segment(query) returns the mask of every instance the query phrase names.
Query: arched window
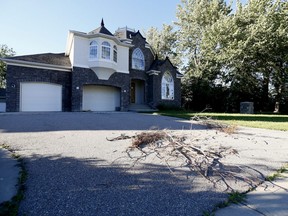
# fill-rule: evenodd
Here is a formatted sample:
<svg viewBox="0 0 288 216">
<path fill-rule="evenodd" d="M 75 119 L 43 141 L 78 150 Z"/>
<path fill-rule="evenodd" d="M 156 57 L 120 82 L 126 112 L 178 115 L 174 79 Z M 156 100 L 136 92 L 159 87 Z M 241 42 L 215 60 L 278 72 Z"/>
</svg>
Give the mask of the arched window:
<svg viewBox="0 0 288 216">
<path fill-rule="evenodd" d="M 90 46 L 89 57 L 90 59 L 94 59 L 97 58 L 97 53 L 98 45 L 96 41 L 92 41 L 91 43 L 90 41 Z"/>
<path fill-rule="evenodd" d="M 102 58 L 105 59 L 109 60 L 110 58 L 110 44 L 109 43 L 105 41 L 105 42 L 102 43 Z"/>
<path fill-rule="evenodd" d="M 133 69 L 144 70 L 145 68 L 145 61 L 144 56 L 142 52 L 139 48 L 137 48 L 133 51 L 132 56 L 132 67 Z"/>
<path fill-rule="evenodd" d="M 113 61 L 116 62 L 117 62 L 117 47 L 115 44 L 113 47 Z"/>
<path fill-rule="evenodd" d="M 174 100 L 174 81 L 172 76 L 169 72 L 165 72 L 163 75 L 161 85 L 161 98 L 163 99 Z"/>
</svg>

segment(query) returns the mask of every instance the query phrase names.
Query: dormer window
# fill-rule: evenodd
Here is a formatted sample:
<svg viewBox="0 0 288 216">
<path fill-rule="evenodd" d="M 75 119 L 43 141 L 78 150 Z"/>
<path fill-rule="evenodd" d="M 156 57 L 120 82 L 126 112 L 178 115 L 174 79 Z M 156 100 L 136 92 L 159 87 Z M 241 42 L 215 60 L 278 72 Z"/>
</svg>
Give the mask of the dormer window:
<svg viewBox="0 0 288 216">
<path fill-rule="evenodd" d="M 116 62 L 117 62 L 117 47 L 115 44 L 113 47 L 113 61 Z"/>
<path fill-rule="evenodd" d="M 98 45 L 96 41 L 92 41 L 91 43 L 90 41 L 90 48 L 89 57 L 90 59 L 94 59 L 97 58 L 97 53 Z"/>
<path fill-rule="evenodd" d="M 139 48 L 137 48 L 133 51 L 132 58 L 132 68 L 135 69 L 140 70 L 144 70 L 145 68 L 145 61 L 143 53 Z"/>
<path fill-rule="evenodd" d="M 109 43 L 105 41 L 105 42 L 102 43 L 102 58 L 105 59 L 110 60 L 110 46 L 111 48 L 110 44 L 111 43 Z"/>
</svg>

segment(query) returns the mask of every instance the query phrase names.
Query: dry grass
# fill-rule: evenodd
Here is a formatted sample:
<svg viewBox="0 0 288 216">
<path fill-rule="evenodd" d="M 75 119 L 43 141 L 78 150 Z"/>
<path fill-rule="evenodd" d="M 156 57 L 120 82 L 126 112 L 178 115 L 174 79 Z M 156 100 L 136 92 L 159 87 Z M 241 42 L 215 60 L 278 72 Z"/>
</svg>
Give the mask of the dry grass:
<svg viewBox="0 0 288 216">
<path fill-rule="evenodd" d="M 160 142 L 165 140 L 166 138 L 167 140 L 167 134 L 163 131 L 152 131 L 150 132 L 143 132 L 135 136 L 134 137 L 132 140 L 132 147 L 138 148 L 147 145 L 154 143 Z"/>
</svg>

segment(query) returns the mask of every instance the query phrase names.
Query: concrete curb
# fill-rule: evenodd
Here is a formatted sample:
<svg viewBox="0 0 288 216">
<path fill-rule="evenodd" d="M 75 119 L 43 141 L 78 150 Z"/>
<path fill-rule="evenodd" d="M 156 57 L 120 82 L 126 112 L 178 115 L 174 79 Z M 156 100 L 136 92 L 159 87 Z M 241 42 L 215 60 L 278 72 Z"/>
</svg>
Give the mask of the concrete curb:
<svg viewBox="0 0 288 216">
<path fill-rule="evenodd" d="M 249 216 L 284 216 L 288 215 L 288 171 L 281 173 L 281 177 L 276 178 L 273 182 L 266 181 L 260 185 L 254 190 L 248 193 L 247 196 L 246 203 L 242 204 L 237 204 L 239 205 L 234 204 L 227 207 L 219 210 L 215 212 L 215 216 L 244 216 L 242 215 Z"/>
<path fill-rule="evenodd" d="M 17 160 L 13 158 L 11 152 L 4 148 L 0 146 L 0 203 L 11 200 L 17 193 L 18 189 L 18 180 L 20 169 L 21 168 L 17 165 L 19 164 Z"/>
</svg>

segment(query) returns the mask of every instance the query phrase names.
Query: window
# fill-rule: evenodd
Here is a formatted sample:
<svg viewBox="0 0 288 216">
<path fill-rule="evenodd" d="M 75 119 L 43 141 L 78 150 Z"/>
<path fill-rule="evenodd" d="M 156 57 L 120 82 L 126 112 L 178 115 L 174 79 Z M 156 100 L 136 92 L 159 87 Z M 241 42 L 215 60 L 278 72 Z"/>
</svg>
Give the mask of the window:
<svg viewBox="0 0 288 216">
<path fill-rule="evenodd" d="M 132 58 L 132 67 L 133 69 L 144 70 L 145 68 L 145 61 L 144 56 L 142 52 L 139 48 L 137 48 L 133 51 Z"/>
<path fill-rule="evenodd" d="M 117 47 L 115 44 L 113 47 L 113 61 L 116 62 L 117 62 Z"/>
<path fill-rule="evenodd" d="M 89 57 L 90 59 L 94 59 L 97 58 L 97 48 L 98 46 L 96 41 L 92 41 L 91 43 L 90 41 L 90 48 Z"/>
<path fill-rule="evenodd" d="M 161 98 L 163 99 L 174 100 L 174 81 L 172 76 L 169 72 L 165 72 L 162 78 L 161 87 Z"/>
<path fill-rule="evenodd" d="M 105 59 L 110 60 L 110 44 L 109 43 L 105 41 L 105 42 L 102 43 L 102 58 Z"/>
</svg>

